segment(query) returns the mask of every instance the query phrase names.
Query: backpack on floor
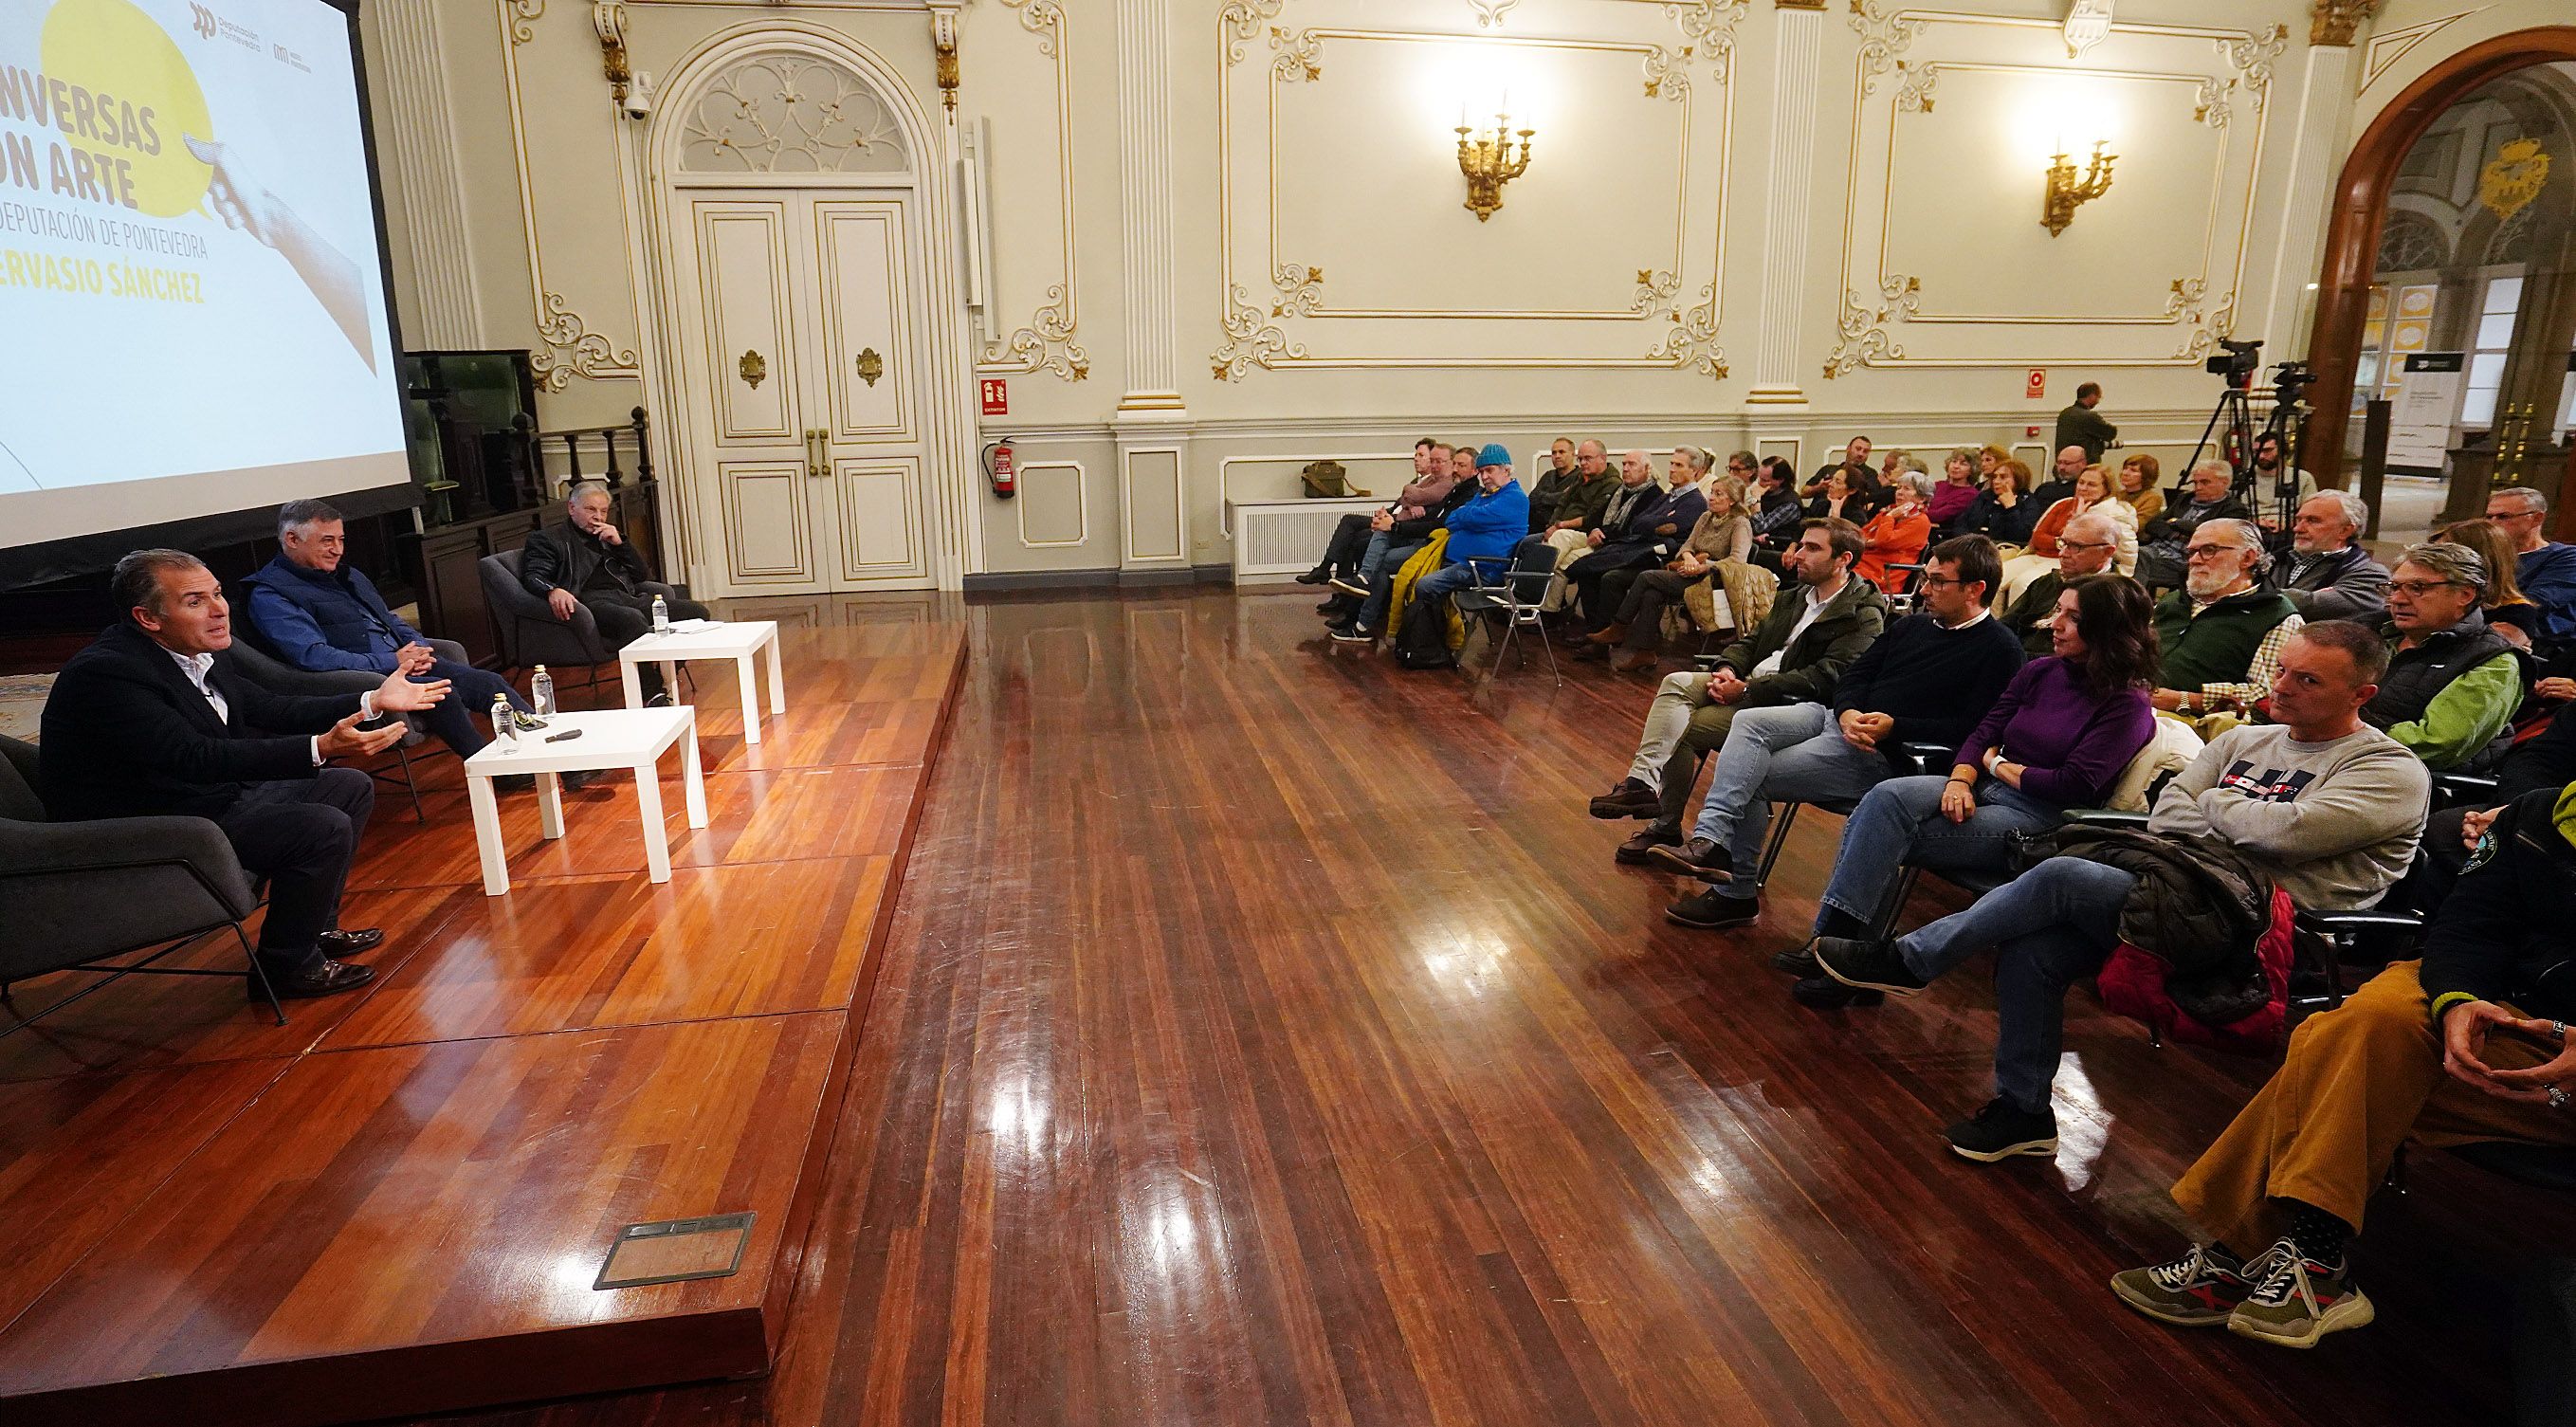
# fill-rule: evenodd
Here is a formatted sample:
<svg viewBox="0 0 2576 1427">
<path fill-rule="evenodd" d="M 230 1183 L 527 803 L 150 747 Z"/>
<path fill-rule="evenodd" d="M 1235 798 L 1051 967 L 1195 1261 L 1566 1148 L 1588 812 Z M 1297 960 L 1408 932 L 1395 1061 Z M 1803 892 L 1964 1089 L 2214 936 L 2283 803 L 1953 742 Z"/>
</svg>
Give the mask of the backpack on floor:
<svg viewBox="0 0 2576 1427">
<path fill-rule="evenodd" d="M 1449 608 L 1446 599 L 1417 599 L 1408 602 L 1402 619 L 1395 632 L 1391 649 L 1397 662 L 1406 669 L 1455 669 L 1459 659 L 1449 644 Z"/>
</svg>

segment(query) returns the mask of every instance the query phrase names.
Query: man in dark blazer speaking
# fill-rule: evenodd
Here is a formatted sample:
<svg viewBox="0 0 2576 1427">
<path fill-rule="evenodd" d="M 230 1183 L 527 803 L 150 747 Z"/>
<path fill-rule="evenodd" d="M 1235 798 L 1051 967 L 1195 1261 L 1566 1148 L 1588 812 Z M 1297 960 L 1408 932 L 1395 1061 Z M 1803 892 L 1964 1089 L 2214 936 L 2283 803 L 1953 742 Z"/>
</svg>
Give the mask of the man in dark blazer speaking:
<svg viewBox="0 0 2576 1427">
<path fill-rule="evenodd" d="M 290 697 L 263 690 L 223 656 L 232 643 L 230 612 L 219 582 L 196 557 L 170 549 L 129 553 L 116 567 L 111 589 L 127 615 L 69 661 L 56 679 L 41 717 L 40 795 L 56 821 L 173 814 L 205 817 L 221 828 L 246 870 L 269 881 L 269 903 L 256 954 L 280 997 L 325 997 L 371 981 L 373 969 L 338 959 L 372 949 L 382 932 L 337 930 L 341 887 L 375 797 L 369 774 L 328 764 L 329 759 L 377 753 L 403 736 L 399 719 L 363 727 L 385 715 L 431 708 L 449 693 L 445 681 L 414 683 L 398 669 L 378 688 L 359 695 Z"/>
</svg>

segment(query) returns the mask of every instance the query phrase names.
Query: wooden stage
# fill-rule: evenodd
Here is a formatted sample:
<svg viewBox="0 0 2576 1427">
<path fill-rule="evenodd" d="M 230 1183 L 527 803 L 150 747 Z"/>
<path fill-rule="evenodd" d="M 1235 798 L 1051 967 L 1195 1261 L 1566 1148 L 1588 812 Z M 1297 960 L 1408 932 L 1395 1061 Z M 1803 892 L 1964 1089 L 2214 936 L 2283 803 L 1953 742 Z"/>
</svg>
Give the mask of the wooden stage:
<svg viewBox="0 0 2576 1427">
<path fill-rule="evenodd" d="M 0 1045 L 0 1421 L 19 1424 L 282 1424 L 344 1421 L 763 1372 L 771 1363 L 903 871 L 964 664 L 964 628 L 927 600 L 886 602 L 841 628 L 784 628 L 789 709 L 746 746 L 729 665 L 702 665 L 695 685 L 711 825 L 687 827 L 673 758 L 662 765 L 675 873 L 666 885 L 645 881 L 632 778 L 621 773 L 565 798 L 568 836 L 543 842 L 532 795 L 503 798 L 514 892 L 486 898 L 457 763 L 420 759 L 428 822 L 415 824 L 408 798 L 382 787 L 342 924 L 386 928 L 373 985 L 343 997 L 291 1004 L 280 1029 L 227 979 L 130 978 Z M 613 1237 L 625 1224 L 750 1211 L 757 1217 L 734 1275 L 605 1291 L 592 1287 Z M 68 989 L 56 978 L 15 987 L 18 1006 L 39 1009 Z M 187 953 L 204 964 L 239 963 L 226 934 Z"/>
</svg>

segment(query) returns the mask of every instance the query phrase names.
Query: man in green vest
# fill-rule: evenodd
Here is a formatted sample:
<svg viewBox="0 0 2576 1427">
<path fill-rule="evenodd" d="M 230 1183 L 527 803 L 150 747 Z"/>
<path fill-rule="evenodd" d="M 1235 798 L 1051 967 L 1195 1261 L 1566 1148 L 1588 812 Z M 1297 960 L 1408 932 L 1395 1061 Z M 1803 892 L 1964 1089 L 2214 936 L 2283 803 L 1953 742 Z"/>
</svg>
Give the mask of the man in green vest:
<svg viewBox="0 0 2576 1427">
<path fill-rule="evenodd" d="M 2150 695 L 2156 708 L 2190 717 L 2249 707 L 2267 694 L 2284 644 L 2305 622 L 2287 597 L 2261 584 L 2267 558 L 2261 529 L 2249 520 L 2223 518 L 2204 521 L 2192 530 L 2184 549 L 2187 571 L 2183 588 L 2169 593 L 2156 605 L 2155 621 L 2162 657 L 2158 688 Z"/>
</svg>

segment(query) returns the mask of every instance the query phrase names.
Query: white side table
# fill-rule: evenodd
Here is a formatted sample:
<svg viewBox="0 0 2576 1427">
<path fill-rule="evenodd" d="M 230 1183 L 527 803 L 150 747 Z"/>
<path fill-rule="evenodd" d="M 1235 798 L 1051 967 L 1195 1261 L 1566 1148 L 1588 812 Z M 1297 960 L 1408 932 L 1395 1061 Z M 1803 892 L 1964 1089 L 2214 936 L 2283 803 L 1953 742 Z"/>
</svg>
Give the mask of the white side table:
<svg viewBox="0 0 2576 1427">
<path fill-rule="evenodd" d="M 666 688 L 676 693 L 677 664 L 692 659 L 728 659 L 736 661 L 746 743 L 756 745 L 761 738 L 753 659 L 766 650 L 771 715 L 786 711 L 775 621 L 727 621 L 702 630 L 645 633 L 618 652 L 625 705 L 631 710 L 643 706 L 638 666 L 644 663 L 660 663 Z"/>
<path fill-rule="evenodd" d="M 657 773 L 658 760 L 675 742 L 680 746 L 688 822 L 695 829 L 709 825 L 693 708 L 679 707 L 558 713 L 545 729 L 523 733 L 516 743 L 498 739 L 463 763 L 487 896 L 507 894 L 509 884 L 493 777 L 534 774 L 543 837 L 555 840 L 565 835 L 559 774 L 625 768 L 635 772 L 641 826 L 651 882 L 670 881 L 669 846 Z M 575 729 L 581 736 L 549 744 L 545 738 Z"/>
</svg>

